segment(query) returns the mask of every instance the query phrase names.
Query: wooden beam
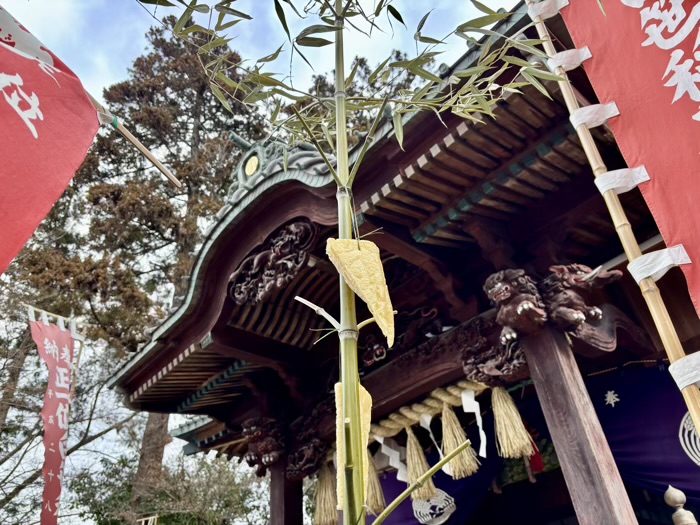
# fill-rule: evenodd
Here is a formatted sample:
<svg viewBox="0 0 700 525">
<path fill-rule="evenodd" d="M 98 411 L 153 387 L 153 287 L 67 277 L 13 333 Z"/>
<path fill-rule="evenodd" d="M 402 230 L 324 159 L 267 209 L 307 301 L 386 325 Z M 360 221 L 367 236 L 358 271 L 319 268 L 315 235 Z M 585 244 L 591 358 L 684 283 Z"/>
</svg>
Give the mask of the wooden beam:
<svg viewBox="0 0 700 525">
<path fill-rule="evenodd" d="M 418 246 L 407 231 L 403 233 L 401 229 L 391 224 L 371 218 L 365 215 L 361 215 L 358 221 L 361 234 L 366 234 L 381 227 L 381 233 L 372 237 L 373 241 L 381 248 L 393 254 L 415 266 L 424 270 L 430 277 L 436 290 L 440 291 L 450 307 L 450 314 L 456 321 L 465 321 L 478 313 L 475 301 L 462 299 L 457 291 L 462 285 L 439 257 L 423 247 Z"/>
<path fill-rule="evenodd" d="M 304 353 L 301 349 L 249 332 L 229 326 L 220 326 L 211 331 L 211 345 L 207 349 L 228 357 L 246 361 L 253 364 L 274 368 L 284 364 L 290 364 L 305 359 Z"/>
<path fill-rule="evenodd" d="M 271 476 L 270 485 L 270 525 L 299 525 L 303 523 L 303 502 L 302 481 L 291 481 L 286 478 L 285 471 L 285 461 L 278 461 L 270 467 Z"/>
<path fill-rule="evenodd" d="M 634 525 L 638 523 L 616 465 L 572 352 L 564 334 L 554 328 L 548 326 L 539 332 L 525 337 L 521 342 L 539 399 L 580 525 L 591 525 L 614 524 Z"/>
</svg>

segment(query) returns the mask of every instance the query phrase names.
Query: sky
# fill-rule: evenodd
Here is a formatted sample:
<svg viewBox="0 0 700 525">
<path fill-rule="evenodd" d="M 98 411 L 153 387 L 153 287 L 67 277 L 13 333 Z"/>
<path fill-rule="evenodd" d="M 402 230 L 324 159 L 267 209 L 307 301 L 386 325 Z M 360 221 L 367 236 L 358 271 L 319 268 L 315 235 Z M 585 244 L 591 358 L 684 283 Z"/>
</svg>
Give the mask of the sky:
<svg viewBox="0 0 700 525">
<path fill-rule="evenodd" d="M 89 92 L 100 99 L 103 88 L 127 78 L 128 70 L 134 59 L 145 51 L 147 44 L 144 36 L 150 26 L 157 23 L 153 16 L 154 6 L 149 6 L 150 13 L 135 0 L 0 0 L 0 4 L 8 11 L 78 75 Z M 349 35 L 346 41 L 347 54 L 346 63 L 355 55 L 366 56 L 373 66 L 385 59 L 394 47 L 415 54 L 416 50 L 413 34 L 420 19 L 429 9 L 433 10 L 423 29 L 424 35 L 440 39 L 458 24 L 480 15 L 469 0 L 433 0 L 429 3 L 412 0 L 394 0 L 392 4 L 401 12 L 408 29 L 394 22 L 394 32 L 385 24 L 387 31 L 383 33 L 375 31 L 370 39 L 358 33 Z M 286 40 L 274 10 L 272 0 L 237 0 L 235 8 L 252 15 L 254 19 L 237 24 L 231 46 L 245 58 L 257 59 L 273 52 Z M 307 89 L 313 74 L 330 72 L 334 66 L 333 51 L 331 46 L 310 50 L 307 56 L 314 67 L 314 71 L 298 59 L 292 67 L 294 86 Z M 454 37 L 443 47 L 446 52 L 437 59 L 439 63 L 453 64 L 467 49 L 465 40 Z M 272 70 L 281 74 L 281 78 L 289 75 L 289 59 L 284 57 L 276 62 Z M 293 21 L 295 15 L 287 10 L 291 33 L 295 34 L 308 25 L 309 21 Z M 512 7 L 516 2 L 512 0 L 481 0 L 494 9 Z M 180 9 L 159 7 L 155 14 L 158 19 L 170 13 L 177 14 Z M 376 0 L 362 0 L 371 10 Z M 200 20 L 206 26 L 209 20 Z"/>
</svg>

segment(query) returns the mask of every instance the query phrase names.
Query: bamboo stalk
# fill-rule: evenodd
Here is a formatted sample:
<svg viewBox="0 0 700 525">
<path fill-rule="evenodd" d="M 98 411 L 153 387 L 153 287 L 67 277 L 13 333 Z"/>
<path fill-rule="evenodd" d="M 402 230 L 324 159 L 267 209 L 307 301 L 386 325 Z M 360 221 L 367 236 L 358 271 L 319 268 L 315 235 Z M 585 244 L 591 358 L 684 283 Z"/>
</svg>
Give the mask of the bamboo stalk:
<svg viewBox="0 0 700 525">
<path fill-rule="evenodd" d="M 343 499 L 343 525 L 365 525 L 363 469 L 363 455 L 367 453 L 362 446 L 359 389 L 359 381 L 357 347 L 358 329 L 356 316 L 355 295 L 343 278 L 339 275 L 340 299 L 340 364 L 343 395 L 343 416 L 344 427 L 345 479 Z M 336 128 L 337 176 L 341 184 L 348 185 L 349 177 L 345 84 L 342 0 L 336 0 L 335 5 L 337 31 L 335 40 Z M 351 203 L 350 188 L 338 187 L 338 239 L 352 239 L 354 209 Z"/>
<path fill-rule="evenodd" d="M 171 171 L 158 160 L 140 141 L 129 132 L 119 120 L 115 116 L 116 129 L 143 154 L 169 181 L 179 189 L 182 188 L 182 183 L 173 175 Z M 111 115 L 101 103 L 88 93 L 88 96 L 96 110 L 107 115 Z"/>
<path fill-rule="evenodd" d="M 665 350 L 671 363 L 686 357 L 679 338 L 657 285 L 652 278 L 644 278 L 640 284 L 641 292 L 649 309 Z M 603 196 L 627 258 L 631 262 L 643 254 L 617 194 L 612 190 L 608 190 Z M 576 130 L 595 178 L 609 171 L 604 163 L 590 131 L 585 125 L 580 125 Z M 700 432 L 700 391 L 694 384 L 681 391 L 696 429 Z M 572 113 L 580 107 L 566 72 L 562 67 L 557 67 L 554 72 L 564 79 L 561 83 L 561 89 L 568 111 Z M 550 58 L 557 54 L 544 21 L 538 17 L 534 22 L 546 53 Z M 527 0 L 528 7 L 534 4 L 534 0 Z"/>
</svg>

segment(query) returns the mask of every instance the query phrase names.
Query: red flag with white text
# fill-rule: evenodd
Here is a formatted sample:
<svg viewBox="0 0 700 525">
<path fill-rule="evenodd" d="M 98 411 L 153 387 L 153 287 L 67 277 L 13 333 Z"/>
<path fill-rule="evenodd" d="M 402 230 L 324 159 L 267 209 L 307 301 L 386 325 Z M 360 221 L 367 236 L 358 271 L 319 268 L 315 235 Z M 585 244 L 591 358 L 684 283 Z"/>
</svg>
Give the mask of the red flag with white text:
<svg viewBox="0 0 700 525">
<path fill-rule="evenodd" d="M 561 13 L 577 49 L 588 47 L 592 56 L 583 66 L 601 103 L 616 103 L 620 115 L 608 121 L 629 168 L 645 167 L 650 179 L 639 186 L 667 246 L 683 245 L 691 262 L 676 260 L 685 275 L 696 310 L 700 315 L 700 26 L 700 0 L 602 0 L 603 11 L 595 0 L 571 0 Z"/>
<path fill-rule="evenodd" d="M 57 525 L 59 504 L 65 459 L 68 449 L 67 444 L 74 350 L 74 340 L 69 330 L 40 321 L 30 323 L 32 337 L 38 348 L 40 357 L 48 369 L 48 383 L 41 414 L 44 427 L 44 437 L 45 459 L 43 469 L 44 488 L 41 513 L 41 525 Z"/>
<path fill-rule="evenodd" d="M 80 81 L 72 71 L 45 47 L 4 9 L 0 7 L 0 153 L 0 275 L 4 272 L 64 191 L 85 157 L 99 126 L 98 116 Z"/>
</svg>

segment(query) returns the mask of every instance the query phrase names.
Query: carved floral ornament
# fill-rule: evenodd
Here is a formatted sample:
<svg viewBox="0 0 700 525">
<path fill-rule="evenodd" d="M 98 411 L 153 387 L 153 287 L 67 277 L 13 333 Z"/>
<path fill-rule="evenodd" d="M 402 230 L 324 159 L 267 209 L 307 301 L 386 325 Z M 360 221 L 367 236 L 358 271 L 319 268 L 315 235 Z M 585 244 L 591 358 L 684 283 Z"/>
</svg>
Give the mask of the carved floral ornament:
<svg viewBox="0 0 700 525">
<path fill-rule="evenodd" d="M 562 330 L 569 332 L 576 336 L 586 324 L 594 325 L 602 319 L 603 311 L 598 307 L 587 304 L 589 297 L 593 290 L 619 279 L 623 274 L 618 270 L 606 271 L 600 267 L 594 270 L 581 264 L 551 266 L 549 275 L 537 284 L 523 269 L 503 270 L 491 275 L 484 284 L 484 291 L 498 310 L 496 321 L 502 328 L 500 339 L 502 345 L 507 346 L 523 335 L 531 334 L 541 329 L 549 320 Z"/>
<path fill-rule="evenodd" d="M 229 293 L 232 298 L 238 305 L 253 304 L 269 299 L 275 291 L 280 289 L 292 282 L 302 268 L 308 264 L 309 257 L 318 237 L 318 227 L 308 220 L 299 220 L 285 225 L 272 235 L 259 247 L 252 253 L 245 258 L 231 277 Z"/>
</svg>

